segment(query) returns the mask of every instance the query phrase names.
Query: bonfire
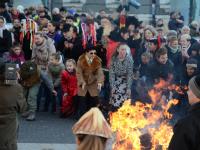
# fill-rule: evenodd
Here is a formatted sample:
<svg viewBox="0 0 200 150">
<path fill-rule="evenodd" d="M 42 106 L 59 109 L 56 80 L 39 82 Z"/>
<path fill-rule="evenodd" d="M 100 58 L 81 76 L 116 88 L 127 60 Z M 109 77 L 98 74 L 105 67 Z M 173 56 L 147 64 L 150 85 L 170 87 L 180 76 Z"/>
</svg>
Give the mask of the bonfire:
<svg viewBox="0 0 200 150">
<path fill-rule="evenodd" d="M 162 79 L 158 84 L 154 85 L 154 86 L 148 93 L 151 98 L 152 104 L 146 104 L 138 101 L 131 105 L 131 100 L 126 100 L 121 108 L 119 108 L 117 112 L 112 113 L 110 116 L 110 121 L 112 129 L 115 134 L 115 142 L 113 145 L 113 150 L 165 150 L 167 149 L 173 133 L 172 127 L 169 122 L 172 116 L 168 111 L 171 106 L 177 104 L 178 100 L 174 99 L 170 99 L 163 94 L 163 90 L 175 90 L 179 93 L 183 92 L 177 86 L 171 85 L 164 81 Z"/>
</svg>

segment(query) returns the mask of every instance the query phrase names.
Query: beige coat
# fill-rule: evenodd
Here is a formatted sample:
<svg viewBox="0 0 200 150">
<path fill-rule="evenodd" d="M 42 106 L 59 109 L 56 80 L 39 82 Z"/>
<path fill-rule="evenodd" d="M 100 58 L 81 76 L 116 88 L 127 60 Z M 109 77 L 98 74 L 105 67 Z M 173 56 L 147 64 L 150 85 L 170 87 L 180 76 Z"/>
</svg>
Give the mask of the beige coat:
<svg viewBox="0 0 200 150">
<path fill-rule="evenodd" d="M 79 58 L 77 64 L 77 70 L 78 88 L 78 96 L 85 96 L 88 91 L 90 95 L 90 96 L 95 97 L 93 96 L 98 96 L 100 91 L 97 88 L 97 84 L 99 83 L 103 84 L 104 80 L 104 75 L 102 69 L 101 63 L 101 59 L 100 58 L 96 56 L 93 61 L 92 64 L 89 65 L 86 58 L 86 54 L 82 54 Z M 83 90 L 81 87 L 85 82 L 86 86 Z"/>
<path fill-rule="evenodd" d="M 44 37 L 44 42 L 40 45 L 39 46 L 35 44 L 33 45 L 32 56 L 32 60 L 40 67 L 38 68 L 42 67 L 40 68 L 46 68 L 49 61 L 49 59 L 51 55 L 51 54 L 56 53 L 56 51 L 53 40 L 49 38 Z"/>
</svg>

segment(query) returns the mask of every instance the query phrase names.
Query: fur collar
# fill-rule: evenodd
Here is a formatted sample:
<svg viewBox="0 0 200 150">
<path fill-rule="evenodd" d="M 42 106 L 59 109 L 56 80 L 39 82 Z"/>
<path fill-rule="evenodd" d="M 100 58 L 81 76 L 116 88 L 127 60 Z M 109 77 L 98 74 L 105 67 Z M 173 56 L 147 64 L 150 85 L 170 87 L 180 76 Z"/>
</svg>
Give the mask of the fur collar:
<svg viewBox="0 0 200 150">
<path fill-rule="evenodd" d="M 80 56 L 79 61 L 81 65 L 82 69 L 90 69 L 95 70 L 100 68 L 101 66 L 101 59 L 97 56 L 94 58 L 92 64 L 88 64 L 87 60 L 85 55 L 87 54 L 84 54 Z"/>
</svg>

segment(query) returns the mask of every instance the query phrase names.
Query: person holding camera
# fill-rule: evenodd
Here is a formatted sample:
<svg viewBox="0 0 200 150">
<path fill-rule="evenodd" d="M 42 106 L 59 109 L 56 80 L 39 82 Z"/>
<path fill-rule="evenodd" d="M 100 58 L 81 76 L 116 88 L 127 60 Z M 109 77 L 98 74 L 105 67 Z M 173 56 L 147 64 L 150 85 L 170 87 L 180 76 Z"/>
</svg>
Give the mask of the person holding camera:
<svg viewBox="0 0 200 150">
<path fill-rule="evenodd" d="M 11 64 L 6 64 L 2 58 L 0 58 L 0 93 L 1 97 L 0 104 L 0 150 L 17 150 L 17 133 L 19 124 L 18 121 L 18 113 L 23 113 L 26 109 L 27 105 L 25 99 L 23 95 L 23 88 L 17 83 L 16 68 Z"/>
</svg>

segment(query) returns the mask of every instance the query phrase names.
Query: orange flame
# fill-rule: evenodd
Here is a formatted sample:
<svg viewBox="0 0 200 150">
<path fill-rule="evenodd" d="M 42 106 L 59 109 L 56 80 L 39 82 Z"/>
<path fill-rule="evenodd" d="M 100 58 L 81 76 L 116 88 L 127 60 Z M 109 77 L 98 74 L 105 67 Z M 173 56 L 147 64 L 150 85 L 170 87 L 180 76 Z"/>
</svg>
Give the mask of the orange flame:
<svg viewBox="0 0 200 150">
<path fill-rule="evenodd" d="M 140 150 L 148 148 L 152 150 L 161 149 L 166 150 L 173 134 L 172 127 L 168 123 L 169 120 L 166 119 L 172 119 L 172 115 L 167 110 L 173 105 L 175 105 L 179 102 L 176 99 L 168 100 L 162 96 L 162 89 L 169 89 L 170 85 L 164 81 L 162 81 L 157 84 L 153 86 L 155 87 L 148 92 L 148 93 L 152 100 L 152 104 L 144 104 L 140 102 L 136 102 L 133 106 L 130 100 L 125 101 L 122 107 L 118 109 L 118 111 L 111 114 L 110 117 L 111 128 L 116 135 L 116 141 L 113 146 L 113 150 Z M 155 106 L 159 106 L 158 108 Z"/>
</svg>

